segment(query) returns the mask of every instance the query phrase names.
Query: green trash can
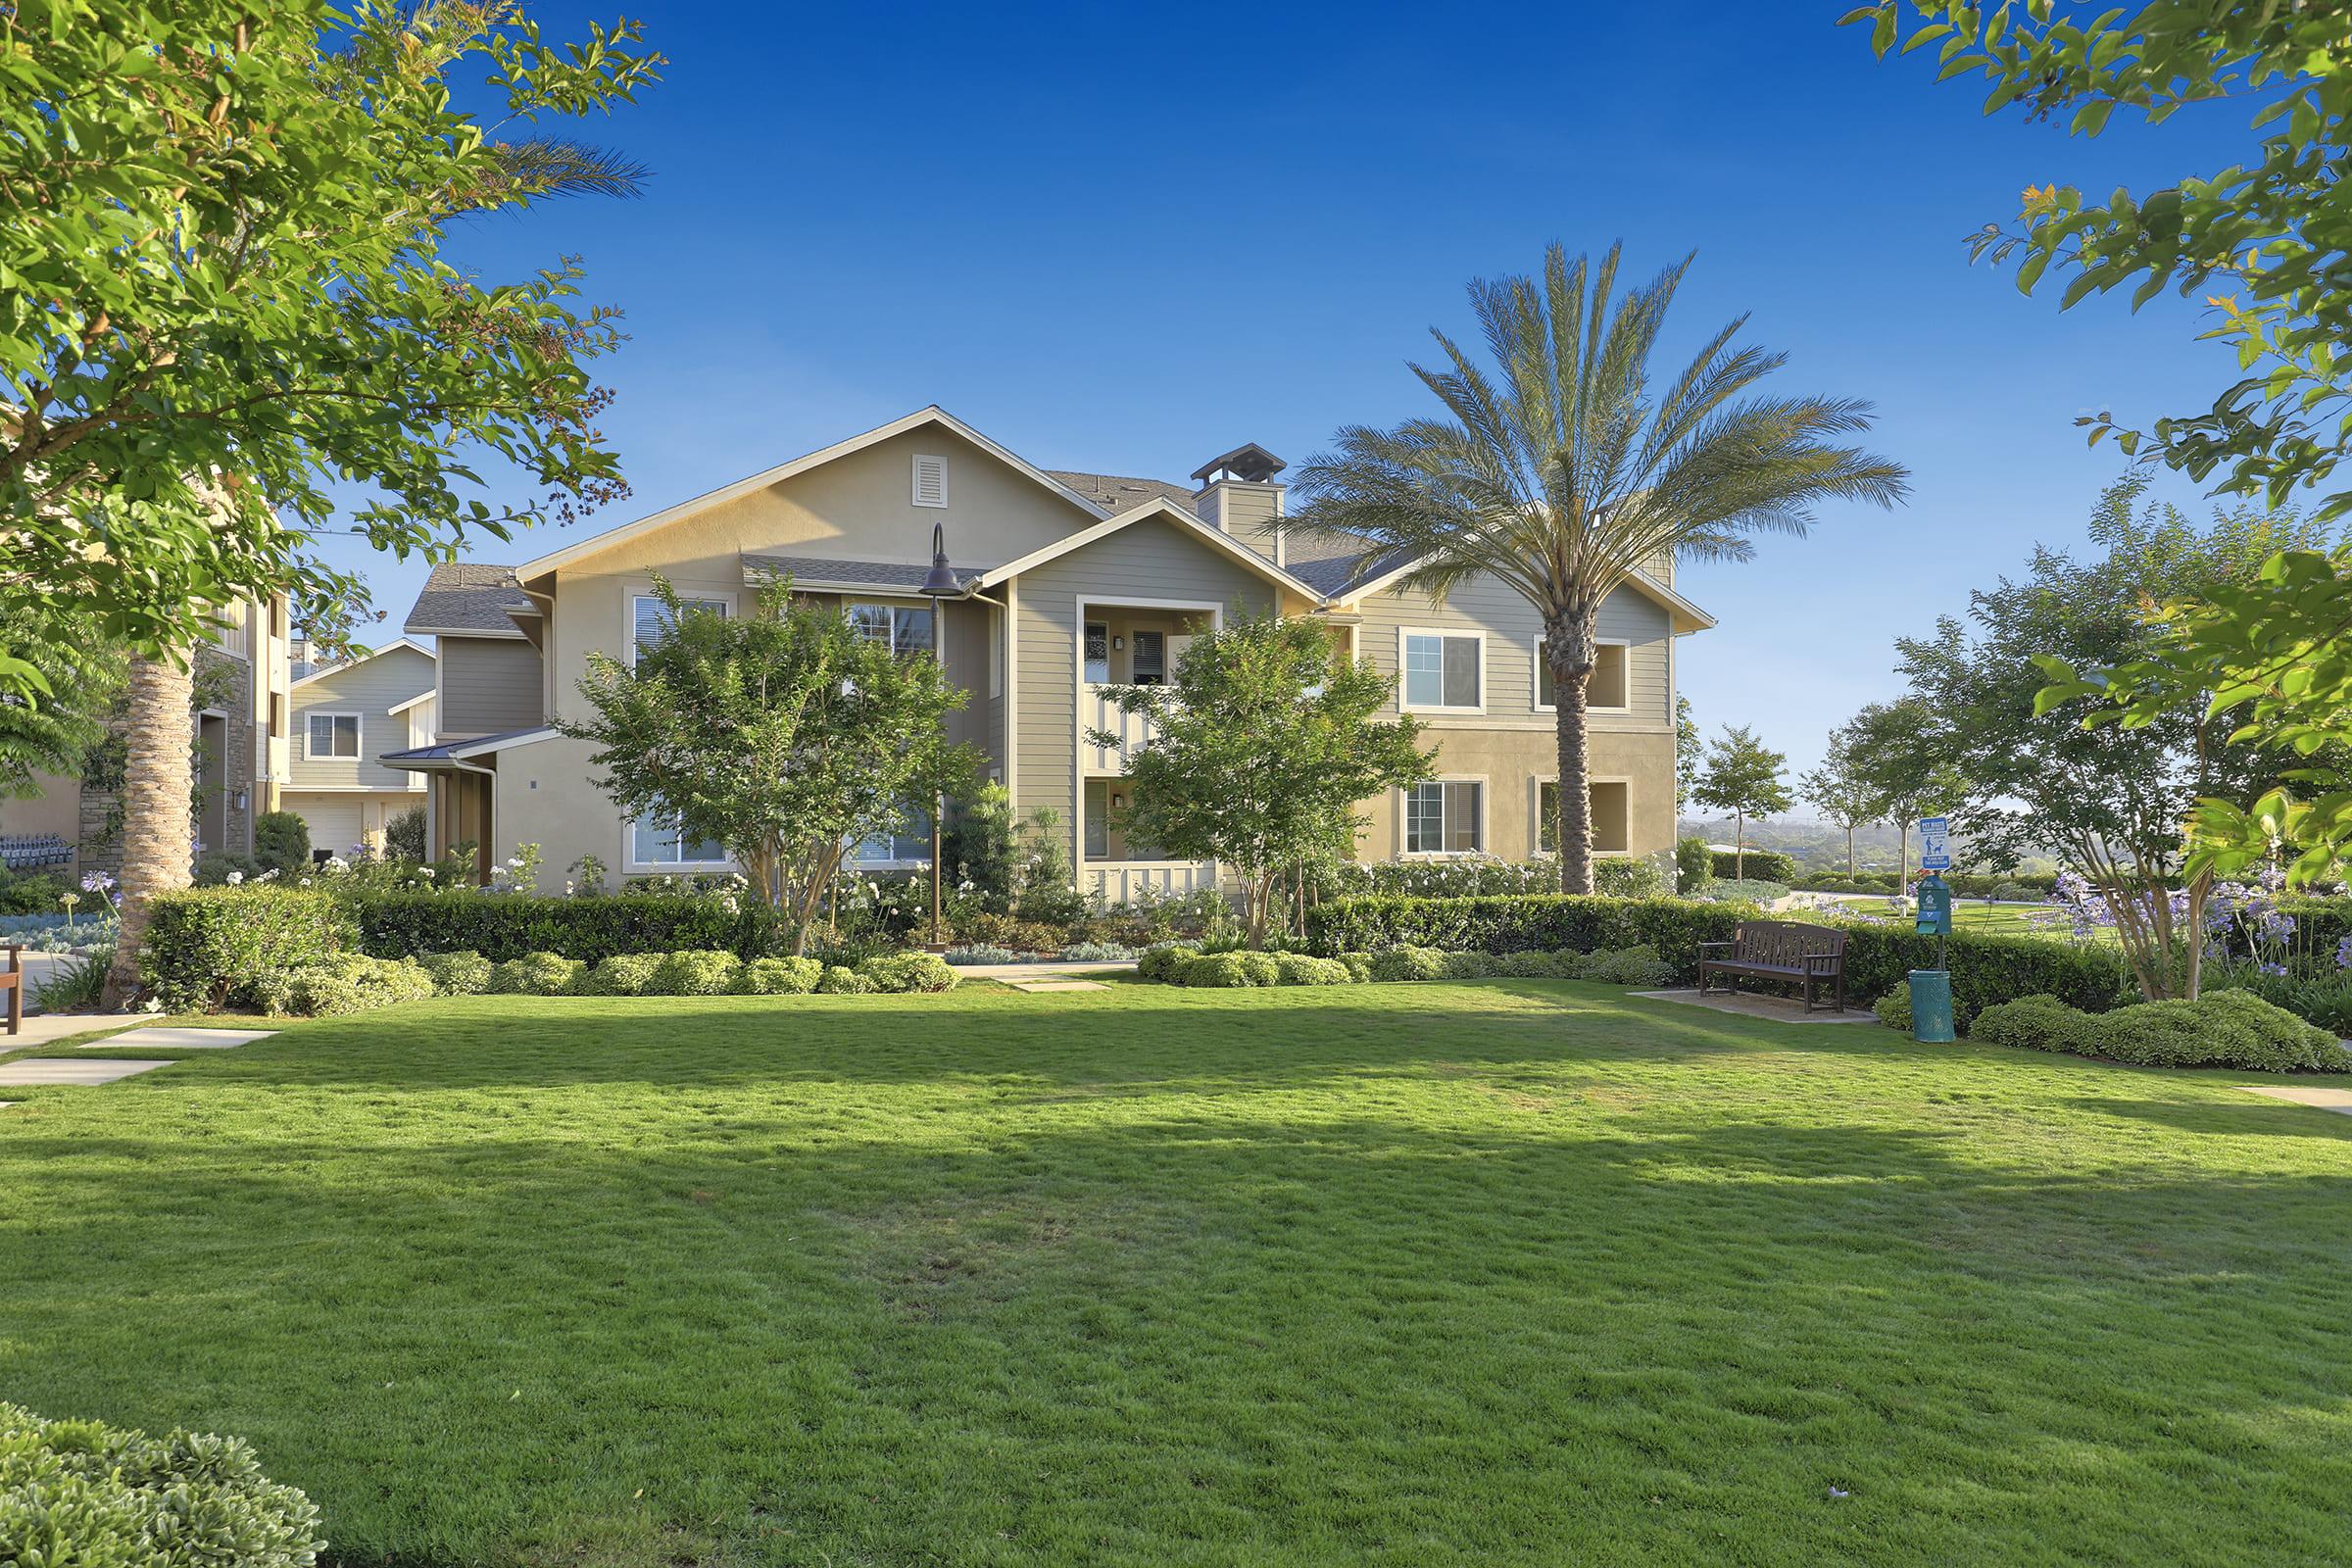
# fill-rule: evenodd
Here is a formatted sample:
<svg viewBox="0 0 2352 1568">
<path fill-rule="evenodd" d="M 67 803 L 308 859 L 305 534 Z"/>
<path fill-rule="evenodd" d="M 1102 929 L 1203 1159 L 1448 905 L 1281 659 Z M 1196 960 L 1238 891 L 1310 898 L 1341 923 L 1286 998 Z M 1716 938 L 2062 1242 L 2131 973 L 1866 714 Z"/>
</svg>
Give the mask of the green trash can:
<svg viewBox="0 0 2352 1568">
<path fill-rule="evenodd" d="M 1909 971 L 1908 979 L 1910 988 L 1914 1040 L 1923 1043 L 1950 1043 L 1956 1040 L 1950 974 L 1946 969 Z"/>
</svg>

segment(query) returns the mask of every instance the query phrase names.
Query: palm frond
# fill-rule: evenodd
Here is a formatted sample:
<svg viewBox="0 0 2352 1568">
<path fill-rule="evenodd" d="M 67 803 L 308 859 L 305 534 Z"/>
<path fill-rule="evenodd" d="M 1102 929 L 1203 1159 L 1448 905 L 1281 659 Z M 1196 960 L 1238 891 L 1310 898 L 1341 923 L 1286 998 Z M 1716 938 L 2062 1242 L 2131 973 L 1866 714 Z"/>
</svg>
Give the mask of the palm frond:
<svg viewBox="0 0 2352 1568">
<path fill-rule="evenodd" d="M 645 164 L 611 149 L 562 137 L 544 136 L 498 143 L 494 149 L 511 192 L 528 198 L 590 195 L 628 198 L 641 196 L 652 172 Z"/>
</svg>

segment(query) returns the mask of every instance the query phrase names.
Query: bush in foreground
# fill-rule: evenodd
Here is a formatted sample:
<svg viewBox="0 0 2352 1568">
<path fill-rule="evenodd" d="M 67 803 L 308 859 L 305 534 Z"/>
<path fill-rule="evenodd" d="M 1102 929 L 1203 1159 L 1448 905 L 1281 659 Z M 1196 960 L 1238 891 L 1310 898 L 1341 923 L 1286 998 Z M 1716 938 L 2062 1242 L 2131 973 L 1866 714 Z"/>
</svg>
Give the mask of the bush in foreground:
<svg viewBox="0 0 2352 1568">
<path fill-rule="evenodd" d="M 170 1010 L 212 1010 L 255 1004 L 254 986 L 266 975 L 315 964 L 352 946 L 353 926 L 339 899 L 316 890 L 239 887 L 180 889 L 153 900 L 150 923 L 140 953 L 142 976 L 152 995 Z"/>
<path fill-rule="evenodd" d="M 2209 992 L 2195 1001 L 2141 1002 L 2097 1014 L 2075 1008 L 2052 995 L 2032 995 L 1983 1009 L 1974 1022 L 1971 1037 L 1993 1044 L 2096 1056 L 2146 1066 L 2207 1066 L 2270 1072 L 2352 1071 L 2352 1054 L 2334 1036 L 2245 991 Z"/>
<path fill-rule="evenodd" d="M 410 960 L 378 959 L 348 952 L 291 969 L 270 971 L 253 985 L 255 1001 L 270 1015 L 326 1016 L 350 1014 L 430 998 L 437 992 L 433 975 L 424 966 Z"/>
<path fill-rule="evenodd" d="M 45 1420 L 21 1407 L 0 1402 L 0 1557 L 27 1568 L 68 1565 L 73 1568 L 312 1568 L 322 1548 L 318 1510 L 301 1491 L 266 1479 L 251 1448 L 239 1439 L 175 1431 L 160 1439 L 91 1421 Z"/>
<path fill-rule="evenodd" d="M 662 958 L 653 975 L 649 994 L 667 996 L 716 996 L 733 991 L 744 963 L 733 953 L 719 950 L 687 950 L 670 953 Z"/>
<path fill-rule="evenodd" d="M 816 990 L 824 968 L 814 959 L 803 957 L 757 958 L 745 965 L 737 977 L 737 990 L 746 995 L 805 995 Z"/>
<path fill-rule="evenodd" d="M 928 953 L 906 953 L 867 959 L 857 971 L 879 992 L 899 994 L 913 993 L 937 993 L 952 990 L 959 983 L 959 976 L 942 957 Z"/>
<path fill-rule="evenodd" d="M 562 996 L 575 992 L 587 965 L 581 960 L 542 952 L 495 965 L 486 991 L 493 995 Z"/>
<path fill-rule="evenodd" d="M 456 952 L 426 955 L 419 962 L 431 978 L 439 995 L 471 995 L 484 993 L 489 989 L 494 965 L 478 952 L 469 949 Z"/>
</svg>

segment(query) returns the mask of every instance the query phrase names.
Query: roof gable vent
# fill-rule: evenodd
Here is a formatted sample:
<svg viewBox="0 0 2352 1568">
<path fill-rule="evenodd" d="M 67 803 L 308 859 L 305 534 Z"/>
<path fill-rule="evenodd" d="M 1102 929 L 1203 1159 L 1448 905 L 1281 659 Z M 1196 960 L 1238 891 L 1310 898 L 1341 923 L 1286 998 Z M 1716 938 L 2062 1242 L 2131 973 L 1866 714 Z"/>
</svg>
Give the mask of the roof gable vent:
<svg viewBox="0 0 2352 1568">
<path fill-rule="evenodd" d="M 947 494 L 948 460 L 944 455 L 918 454 L 912 457 L 911 497 L 912 506 L 928 508 L 944 508 L 948 505 Z"/>
</svg>

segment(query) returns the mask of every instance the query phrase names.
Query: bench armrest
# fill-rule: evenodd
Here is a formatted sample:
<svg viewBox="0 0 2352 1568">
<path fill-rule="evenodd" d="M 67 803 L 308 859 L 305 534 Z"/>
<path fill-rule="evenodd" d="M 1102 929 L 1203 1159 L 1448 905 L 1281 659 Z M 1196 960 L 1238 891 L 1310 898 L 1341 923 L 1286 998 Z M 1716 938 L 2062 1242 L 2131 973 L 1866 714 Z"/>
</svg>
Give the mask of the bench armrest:
<svg viewBox="0 0 2352 1568">
<path fill-rule="evenodd" d="M 1806 968 L 1811 971 L 1828 972 L 1842 968 L 1844 955 L 1840 954 L 1820 954 L 1804 955 L 1803 961 Z"/>
</svg>

